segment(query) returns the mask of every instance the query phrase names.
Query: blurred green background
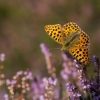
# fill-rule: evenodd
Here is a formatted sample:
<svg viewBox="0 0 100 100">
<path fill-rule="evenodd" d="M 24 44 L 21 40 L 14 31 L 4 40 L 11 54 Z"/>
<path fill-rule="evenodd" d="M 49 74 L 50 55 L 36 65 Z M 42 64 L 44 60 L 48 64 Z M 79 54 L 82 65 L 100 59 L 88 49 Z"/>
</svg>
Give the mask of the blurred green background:
<svg viewBox="0 0 100 100">
<path fill-rule="evenodd" d="M 44 56 L 41 52 L 40 45 L 40 43 L 46 43 L 49 47 L 54 56 L 58 63 L 59 62 L 61 58 L 61 53 L 60 49 L 58 50 L 52 48 L 61 48 L 61 46 L 51 39 L 46 33 L 44 29 L 44 26 L 48 24 L 60 24 L 62 25 L 68 22 L 74 22 L 78 24 L 81 28 L 83 30 L 89 35 L 91 41 L 90 46 L 91 57 L 95 54 L 99 56 L 100 56 L 100 52 L 99 54 L 100 48 L 100 1 L 98 0 L 48 0 L 0 0 L 0 53 L 5 53 L 6 57 L 6 59 L 4 63 L 6 76 L 8 78 L 15 74 L 17 71 L 22 70 L 26 70 L 27 68 L 31 69 L 34 75 L 38 75 L 38 74 L 42 75 L 46 74 L 46 65 Z"/>
</svg>

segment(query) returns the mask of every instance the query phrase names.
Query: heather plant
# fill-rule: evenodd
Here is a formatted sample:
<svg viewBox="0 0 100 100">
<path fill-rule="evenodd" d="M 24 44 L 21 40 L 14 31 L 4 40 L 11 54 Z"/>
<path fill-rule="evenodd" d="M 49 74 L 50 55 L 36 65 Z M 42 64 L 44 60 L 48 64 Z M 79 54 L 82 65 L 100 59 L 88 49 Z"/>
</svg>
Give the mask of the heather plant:
<svg viewBox="0 0 100 100">
<path fill-rule="evenodd" d="M 2 71 L 4 67 L 1 62 L 0 69 L 0 82 L 1 88 L 4 84 L 6 86 L 6 90 L 7 90 L 4 95 L 4 99 L 2 100 L 100 100 L 100 64 L 99 57 L 98 57 L 95 55 L 93 56 L 91 61 L 93 62 L 94 67 L 93 78 L 91 79 L 88 78 L 89 73 L 87 71 L 87 67 L 89 66 L 85 66 L 73 58 L 70 54 L 66 52 L 62 52 L 62 57 L 63 61 L 59 64 L 62 65 L 62 69 L 60 71 L 59 75 L 57 75 L 57 67 L 55 67 L 53 55 L 50 51 L 46 44 L 42 43 L 40 45 L 41 50 L 44 55 L 46 63 L 47 73 L 48 71 L 49 76 L 42 77 L 38 75 L 39 76 L 34 76 L 32 72 L 28 69 L 25 71 L 21 70 L 17 72 L 16 73 L 13 77 L 9 79 L 5 79 L 5 75 Z M 2 63 L 5 59 L 5 56 L 6 55 L 2 54 L 0 56 L 0 60 Z M 59 76 L 60 74 L 60 78 Z"/>
</svg>

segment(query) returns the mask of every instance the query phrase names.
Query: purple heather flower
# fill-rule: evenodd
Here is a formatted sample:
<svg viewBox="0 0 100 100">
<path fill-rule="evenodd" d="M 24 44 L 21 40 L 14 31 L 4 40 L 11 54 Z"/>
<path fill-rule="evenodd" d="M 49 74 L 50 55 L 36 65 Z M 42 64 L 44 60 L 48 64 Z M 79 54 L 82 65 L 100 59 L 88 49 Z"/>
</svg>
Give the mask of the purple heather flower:
<svg viewBox="0 0 100 100">
<path fill-rule="evenodd" d="M 99 75 L 100 77 L 100 61 L 99 57 L 98 57 L 94 55 L 92 60 L 94 64 L 95 68 L 95 72 L 97 73 L 97 76 L 98 80 L 97 78 L 98 82 L 100 79 Z"/>
<path fill-rule="evenodd" d="M 31 84 L 33 91 L 33 96 L 34 94 L 33 99 L 34 100 L 36 100 L 40 98 L 40 100 L 44 100 L 43 97 L 42 97 L 45 92 L 45 87 L 44 89 L 45 85 L 43 81 L 43 79 L 42 79 L 38 76 L 39 77 L 35 77 L 33 83 L 32 81 L 32 86 Z"/>
<path fill-rule="evenodd" d="M 69 83 L 67 83 L 66 86 L 66 90 L 67 92 L 71 92 L 76 88 L 73 84 Z"/>
<path fill-rule="evenodd" d="M 57 84 L 57 78 L 53 78 L 51 77 L 49 78 L 48 79 L 50 84 L 55 85 Z"/>
<path fill-rule="evenodd" d="M 12 80 L 11 83 L 12 84 L 16 84 L 16 80 Z"/>
<path fill-rule="evenodd" d="M 40 45 L 42 53 L 46 56 L 50 56 L 49 57 L 52 55 L 47 47 L 44 43 L 41 43 Z"/>
<path fill-rule="evenodd" d="M 81 83 L 82 86 L 84 90 L 87 90 L 91 88 L 91 84 L 89 80 L 85 78 L 82 78 Z"/>
<path fill-rule="evenodd" d="M 26 76 L 26 79 L 28 79 L 32 80 L 33 78 L 32 74 L 33 76 L 32 72 L 28 72 Z"/>
<path fill-rule="evenodd" d="M 68 61 L 69 58 L 68 57 L 65 53 L 62 53 L 62 58 L 63 56 L 64 61 Z"/>
<path fill-rule="evenodd" d="M 75 72 L 77 72 L 76 66 L 75 68 L 76 65 L 75 62 L 68 58 L 66 54 L 64 54 L 66 53 L 62 54 L 64 60 L 63 65 L 64 70 L 63 68 L 60 73 L 63 79 L 67 81 L 69 80 L 70 76 L 71 76 L 76 80 L 79 75 L 80 74 Z"/>
<path fill-rule="evenodd" d="M 45 100 L 44 95 L 40 95 L 39 98 L 39 100 Z"/>
<path fill-rule="evenodd" d="M 23 71 L 19 71 L 16 73 L 18 76 L 23 74 Z"/>
<path fill-rule="evenodd" d="M 0 55 L 0 60 L 2 63 L 5 59 L 5 55 L 6 54 L 2 53 Z"/>
<path fill-rule="evenodd" d="M 9 100 L 9 98 L 8 94 L 5 94 L 4 96 L 4 100 Z"/>
<path fill-rule="evenodd" d="M 7 79 L 6 82 L 7 85 L 10 85 L 11 83 L 9 79 Z"/>
<path fill-rule="evenodd" d="M 62 77 L 62 78 L 67 81 L 69 80 L 69 74 L 68 76 L 66 72 L 63 68 L 63 71 L 62 69 L 60 73 Z"/>
<path fill-rule="evenodd" d="M 43 79 L 43 82 L 45 87 L 48 86 L 48 80 L 45 76 Z"/>
<path fill-rule="evenodd" d="M 81 94 L 81 93 L 77 91 L 76 86 L 75 88 L 74 84 L 70 83 L 67 83 L 66 86 L 66 90 L 70 98 L 70 100 L 82 100 L 80 99 L 82 95 Z"/>
<path fill-rule="evenodd" d="M 98 57 L 99 56 L 94 55 L 92 59 L 93 62 L 95 66 L 99 66 L 100 65 L 100 61 Z"/>
</svg>

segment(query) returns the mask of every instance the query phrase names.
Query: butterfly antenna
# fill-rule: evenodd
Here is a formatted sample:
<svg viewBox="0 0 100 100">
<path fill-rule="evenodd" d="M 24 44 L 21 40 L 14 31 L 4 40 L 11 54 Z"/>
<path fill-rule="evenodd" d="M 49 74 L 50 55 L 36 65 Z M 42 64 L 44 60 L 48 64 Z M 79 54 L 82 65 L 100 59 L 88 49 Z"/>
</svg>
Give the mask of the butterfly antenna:
<svg viewBox="0 0 100 100">
<path fill-rule="evenodd" d="M 62 61 L 62 56 L 61 56 L 59 64 L 60 65 Z"/>
<path fill-rule="evenodd" d="M 62 49 L 60 48 L 51 48 L 54 49 Z M 50 50 L 52 49 L 47 49 Z"/>
</svg>

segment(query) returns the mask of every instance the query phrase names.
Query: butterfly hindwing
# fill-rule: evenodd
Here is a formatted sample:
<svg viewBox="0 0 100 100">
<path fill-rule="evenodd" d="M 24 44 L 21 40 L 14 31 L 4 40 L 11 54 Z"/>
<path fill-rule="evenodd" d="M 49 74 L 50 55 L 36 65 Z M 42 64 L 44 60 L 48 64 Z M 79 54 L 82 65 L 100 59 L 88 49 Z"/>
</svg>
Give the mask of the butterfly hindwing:
<svg viewBox="0 0 100 100">
<path fill-rule="evenodd" d="M 77 59 L 75 60 L 77 60 L 85 65 L 88 65 L 90 63 L 89 50 L 87 47 L 73 47 L 68 50 L 71 55 L 75 58 Z"/>
<path fill-rule="evenodd" d="M 62 28 L 60 24 L 56 24 L 54 25 L 47 25 L 45 26 L 45 30 L 49 36 L 53 39 L 58 43 L 63 45 L 63 41 Z"/>
<path fill-rule="evenodd" d="M 88 35 L 83 31 L 81 31 L 78 41 L 77 40 L 76 44 L 72 45 L 75 47 L 88 47 L 90 43 L 90 40 Z"/>
<path fill-rule="evenodd" d="M 80 29 L 78 25 L 72 22 L 68 23 L 63 26 L 63 31 L 66 36 L 66 39 L 65 40 L 71 39 L 70 40 L 70 43 L 68 40 L 68 43 L 67 42 L 63 42 L 66 43 L 64 44 L 65 46 L 64 46 L 63 46 L 65 50 L 68 50 L 71 55 L 80 62 L 84 64 L 84 65 L 88 65 L 90 62 L 89 51 L 88 47 L 89 48 L 90 41 L 89 37 L 85 32 Z M 79 33 L 79 38 L 77 38 L 77 37 Z M 70 45 L 68 46 L 65 45 L 68 44 Z M 68 36 L 68 39 L 67 38 Z M 71 38 L 72 37 L 74 38 Z M 62 49 L 63 51 L 63 48 Z"/>
</svg>

